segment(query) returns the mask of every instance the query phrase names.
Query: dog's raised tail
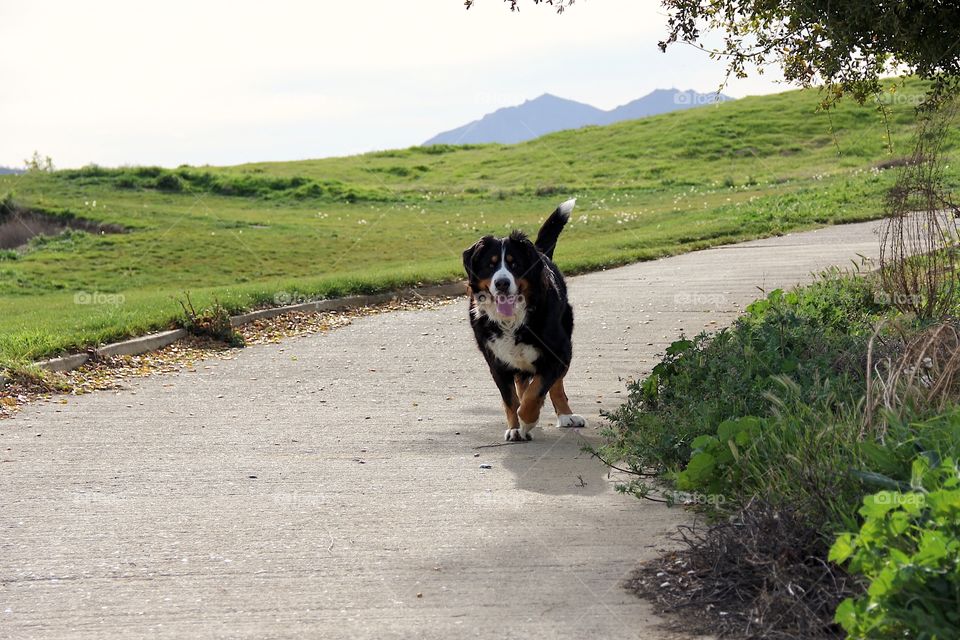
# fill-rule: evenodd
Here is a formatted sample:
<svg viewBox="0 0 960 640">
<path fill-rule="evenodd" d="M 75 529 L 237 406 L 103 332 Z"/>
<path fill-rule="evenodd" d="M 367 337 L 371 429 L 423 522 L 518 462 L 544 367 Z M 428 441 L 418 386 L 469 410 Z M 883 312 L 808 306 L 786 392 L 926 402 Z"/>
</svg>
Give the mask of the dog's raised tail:
<svg viewBox="0 0 960 640">
<path fill-rule="evenodd" d="M 576 202 L 575 198 L 562 202 L 547 219 L 541 227 L 536 238 L 535 245 L 543 254 L 552 260 L 554 249 L 559 237 L 573 210 Z"/>
</svg>

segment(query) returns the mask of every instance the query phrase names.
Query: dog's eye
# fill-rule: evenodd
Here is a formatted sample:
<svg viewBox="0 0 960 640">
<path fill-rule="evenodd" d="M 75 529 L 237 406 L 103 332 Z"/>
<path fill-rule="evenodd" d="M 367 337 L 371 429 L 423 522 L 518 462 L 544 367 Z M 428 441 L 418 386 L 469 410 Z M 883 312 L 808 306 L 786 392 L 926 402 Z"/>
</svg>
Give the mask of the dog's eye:
<svg viewBox="0 0 960 640">
<path fill-rule="evenodd" d="M 492 257 L 491 258 L 491 264 L 495 264 L 498 262 L 499 258 L 498 256 L 494 256 Z"/>
<path fill-rule="evenodd" d="M 508 263 L 512 263 L 513 261 L 513 257 L 508 255 L 506 258 L 506 260 Z"/>
</svg>

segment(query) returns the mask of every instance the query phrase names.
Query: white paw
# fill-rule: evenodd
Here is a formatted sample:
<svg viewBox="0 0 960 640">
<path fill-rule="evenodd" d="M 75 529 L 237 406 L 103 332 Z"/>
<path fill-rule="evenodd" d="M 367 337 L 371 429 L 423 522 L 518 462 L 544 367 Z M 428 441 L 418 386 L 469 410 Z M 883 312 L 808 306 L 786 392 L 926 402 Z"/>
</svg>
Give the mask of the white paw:
<svg viewBox="0 0 960 640">
<path fill-rule="evenodd" d="M 536 425 L 523 425 L 522 422 L 520 428 L 508 429 L 505 433 L 505 441 L 519 442 L 532 440 L 532 435 L 528 432 Z"/>
<path fill-rule="evenodd" d="M 575 414 L 563 414 L 558 416 L 558 421 L 557 426 L 561 428 L 578 428 L 586 426 L 586 421 L 582 416 Z"/>
</svg>

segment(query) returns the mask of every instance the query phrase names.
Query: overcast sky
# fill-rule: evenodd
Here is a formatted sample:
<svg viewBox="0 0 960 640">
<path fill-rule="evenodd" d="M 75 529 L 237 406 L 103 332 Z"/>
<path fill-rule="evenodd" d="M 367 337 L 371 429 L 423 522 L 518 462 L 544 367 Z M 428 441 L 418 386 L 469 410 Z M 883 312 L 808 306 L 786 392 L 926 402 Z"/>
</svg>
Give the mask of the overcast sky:
<svg viewBox="0 0 960 640">
<path fill-rule="evenodd" d="M 665 18 L 657 0 L 580 0 L 562 16 L 524 0 L 522 12 L 511 14 L 500 0 L 481 0 L 468 12 L 460 0 L 172 1 L 153 3 L 125 1 L 0 2 L 0 165 L 19 166 L 35 150 L 52 157 L 57 166 L 144 164 L 231 164 L 249 161 L 302 159 L 413 145 L 500 107 L 515 104 L 547 92 L 609 109 L 661 87 L 715 91 L 724 76 L 723 65 L 691 47 L 678 45 L 664 55 L 655 46 L 665 32 Z M 731 83 L 724 92 L 735 97 L 786 90 L 772 75 Z"/>
</svg>

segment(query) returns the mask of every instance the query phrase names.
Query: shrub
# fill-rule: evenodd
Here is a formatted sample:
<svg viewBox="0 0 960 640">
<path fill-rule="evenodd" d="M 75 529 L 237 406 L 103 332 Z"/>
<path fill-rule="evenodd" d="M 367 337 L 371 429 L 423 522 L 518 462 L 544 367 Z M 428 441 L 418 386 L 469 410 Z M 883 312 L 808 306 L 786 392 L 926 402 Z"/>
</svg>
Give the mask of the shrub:
<svg viewBox="0 0 960 640">
<path fill-rule="evenodd" d="M 250 174 L 238 175 L 197 170 L 182 166 L 173 171 L 157 167 L 139 167 L 120 169 L 106 169 L 94 166 L 75 170 L 68 170 L 61 173 L 66 178 L 84 184 L 92 182 L 110 184 L 119 189 L 153 189 L 172 193 L 187 192 L 205 192 L 228 197 L 263 198 L 277 199 L 286 198 L 302 199 L 313 198 L 325 198 L 338 201 L 354 202 L 362 200 L 375 201 L 384 201 L 396 199 L 387 189 L 356 189 L 334 180 L 319 181 L 300 176 L 284 177 L 272 177 Z M 403 167 L 393 167 L 398 175 L 410 171 Z"/>
<path fill-rule="evenodd" d="M 156 189 L 163 191 L 179 192 L 183 190 L 183 183 L 177 175 L 170 173 L 165 173 L 156 179 L 155 185 Z"/>
<path fill-rule="evenodd" d="M 733 513 L 758 497 L 774 508 L 787 509 L 803 518 L 809 527 L 831 534 L 839 528 L 853 526 L 855 522 L 852 516 L 863 493 L 863 475 L 855 471 L 862 466 L 859 445 L 859 414 L 854 410 L 838 413 L 829 381 L 822 382 L 814 394 L 805 394 L 800 385 L 786 378 L 780 378 L 781 389 L 770 396 L 771 414 L 766 418 L 751 417 L 726 420 L 720 423 L 714 435 L 701 435 L 693 440 L 691 457 L 685 468 L 674 476 L 679 489 L 709 498 L 697 501 L 717 513 Z M 817 396 L 811 401 L 806 398 L 811 395 Z"/>
<path fill-rule="evenodd" d="M 568 190 L 564 185 L 541 185 L 535 191 L 535 195 L 539 197 L 551 196 L 564 193 Z"/>
<path fill-rule="evenodd" d="M 840 535 L 830 550 L 830 561 L 848 563 L 851 570 L 863 574 L 869 584 L 864 596 L 845 599 L 837 609 L 836 619 L 852 638 L 882 639 L 887 638 L 943 639 L 960 637 L 960 471 L 955 460 L 949 458 L 933 469 L 926 457 L 918 457 L 913 464 L 910 492 L 882 491 L 864 498 L 860 512 L 864 520 L 859 532 Z"/>
<path fill-rule="evenodd" d="M 17 208 L 14 200 L 13 193 L 7 192 L 0 197 L 0 218 L 13 214 Z"/>
<path fill-rule="evenodd" d="M 794 392 L 802 403 L 817 403 L 826 390 L 835 409 L 854 404 L 862 396 L 866 347 L 873 332 L 872 323 L 886 308 L 874 302 L 873 284 L 864 278 L 846 278 L 835 272 L 827 272 L 813 285 L 785 293 L 778 289 L 748 307 L 747 312 L 728 329 L 673 342 L 645 381 L 630 383 L 628 401 L 608 416 L 607 445 L 600 450 L 606 460 L 625 460 L 633 470 L 653 473 L 680 468 L 688 462 L 695 437 L 715 434 L 722 421 L 750 416 L 766 417 L 771 413 L 770 392 L 780 389 L 783 376 L 798 383 Z"/>
<path fill-rule="evenodd" d="M 63 251 L 73 251 L 88 244 L 94 237 L 86 231 L 82 230 L 67 228 L 54 235 L 46 235 L 42 234 L 32 237 L 29 241 L 27 246 L 32 250 L 43 248 L 50 250 Z"/>
<path fill-rule="evenodd" d="M 136 167 L 130 170 L 136 176 L 142 178 L 159 178 L 165 171 L 163 168 L 155 166 L 150 166 L 148 167 Z"/>
<path fill-rule="evenodd" d="M 197 312 L 187 292 L 184 300 L 178 300 L 184 312 L 184 316 L 181 321 L 182 327 L 192 334 L 203 337 L 207 337 L 224 342 L 232 346 L 244 346 L 244 339 L 233 327 L 230 321 L 230 312 L 217 301 L 209 308 Z"/>
<path fill-rule="evenodd" d="M 480 148 L 483 145 L 471 144 L 462 144 L 458 145 L 444 144 L 432 144 L 434 145 L 417 146 L 409 148 L 409 151 L 417 152 L 432 155 L 439 155 L 462 150 L 468 150 Z"/>
<path fill-rule="evenodd" d="M 674 608 L 716 604 L 705 616 L 713 627 L 765 637 L 809 637 L 839 633 L 829 620 L 837 603 L 836 620 L 853 638 L 960 638 L 960 476 L 954 461 L 960 448 L 960 409 L 954 365 L 957 340 L 953 325 L 933 325 L 901 313 L 875 294 L 875 277 L 856 278 L 831 272 L 814 284 L 790 292 L 774 291 L 754 304 L 727 330 L 675 341 L 645 380 L 630 384 L 628 401 L 608 417 L 607 443 L 594 454 L 635 475 L 635 480 L 617 488 L 644 498 L 665 488 L 649 478 L 671 481 L 677 492 L 666 491 L 667 501 L 691 502 L 713 517 L 711 527 L 684 535 L 685 548 L 654 566 L 643 592 Z M 903 385 L 891 385 L 881 365 L 893 362 L 916 374 L 926 392 L 904 396 Z M 897 397 L 870 404 L 864 393 L 874 384 Z M 835 539 L 837 531 L 860 531 Z M 871 410 L 883 420 L 870 422 Z M 878 372 L 868 381 L 866 370 Z"/>
</svg>

